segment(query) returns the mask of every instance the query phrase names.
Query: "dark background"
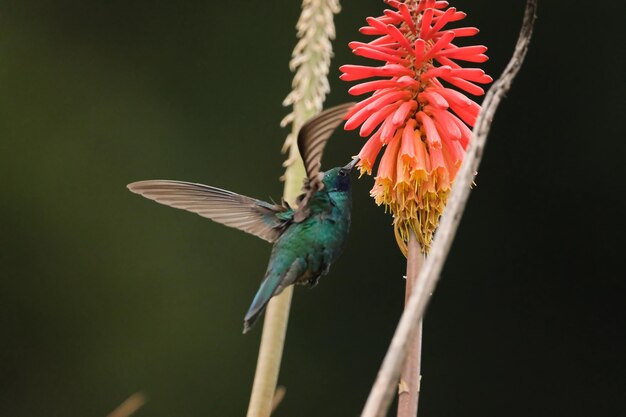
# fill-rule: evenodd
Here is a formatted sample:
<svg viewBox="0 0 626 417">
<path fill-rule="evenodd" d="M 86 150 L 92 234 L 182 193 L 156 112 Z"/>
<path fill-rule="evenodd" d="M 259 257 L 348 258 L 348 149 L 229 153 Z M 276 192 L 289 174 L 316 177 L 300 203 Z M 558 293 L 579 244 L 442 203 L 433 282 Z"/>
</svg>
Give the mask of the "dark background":
<svg viewBox="0 0 626 417">
<path fill-rule="evenodd" d="M 289 91 L 292 75 L 288 69 L 299 9 L 299 1 L 50 1 L 1 0 L 0 15 L 0 415 L 15 417 L 56 416 L 104 416 L 135 391 L 144 391 L 151 399 L 137 416 L 244 416 L 256 360 L 261 327 L 243 337 L 242 319 L 266 266 L 270 248 L 265 242 L 182 211 L 164 207 L 130 194 L 124 185 L 138 179 L 165 178 L 204 182 L 260 198 L 281 197 L 281 144 L 287 132 L 277 124 L 287 111 L 280 104 Z M 624 3 L 561 2 L 544 0 L 540 5 L 534 39 L 524 67 L 497 114 L 475 188 L 440 283 L 426 316 L 421 416 L 622 416 L 626 405 L 623 242 L 625 135 L 623 125 L 625 99 L 623 35 Z M 362 408 L 400 314 L 403 300 L 403 258 L 395 246 L 390 217 L 367 196 L 373 180 L 366 176 L 355 183 L 353 229 L 344 255 L 315 290 L 296 288 L 280 382 L 288 392 L 275 416 L 356 416 Z M 464 22 L 482 28 L 476 42 L 490 46 L 487 72 L 497 77 L 510 57 L 522 18 L 524 1 L 453 1 L 470 16 Z M 338 18 L 328 106 L 348 100 L 346 83 L 339 82 L 338 65 L 359 62 L 346 47 L 368 15 L 380 15 L 382 0 L 346 1 Z M 354 133 L 340 133 L 331 140 L 323 166 L 342 164 L 364 143 Z"/>
</svg>

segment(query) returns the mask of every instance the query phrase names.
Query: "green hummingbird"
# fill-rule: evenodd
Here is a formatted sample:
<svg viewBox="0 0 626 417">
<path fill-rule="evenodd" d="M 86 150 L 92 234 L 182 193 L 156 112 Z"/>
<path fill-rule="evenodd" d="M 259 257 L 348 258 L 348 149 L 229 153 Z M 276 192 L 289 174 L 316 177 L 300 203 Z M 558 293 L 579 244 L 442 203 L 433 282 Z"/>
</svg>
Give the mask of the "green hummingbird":
<svg viewBox="0 0 626 417">
<path fill-rule="evenodd" d="M 273 244 L 268 266 L 263 280 L 245 316 L 243 333 L 247 333 L 263 312 L 270 299 L 292 284 L 307 284 L 311 287 L 315 286 L 321 276 L 327 274 L 331 265 L 340 255 L 346 240 L 350 224 L 352 199 L 350 173 L 358 161 L 356 157 L 348 165 L 321 172 L 321 159 L 326 142 L 354 103 L 347 103 L 326 110 L 308 121 L 299 131 L 297 144 L 304 163 L 307 176 L 304 181 L 302 194 L 297 198 L 295 208 L 284 202 L 273 204 L 207 185 L 180 181 L 160 180 L 139 181 L 128 185 L 129 190 L 162 204 L 196 213 L 217 222 L 257 236 Z"/>
</svg>

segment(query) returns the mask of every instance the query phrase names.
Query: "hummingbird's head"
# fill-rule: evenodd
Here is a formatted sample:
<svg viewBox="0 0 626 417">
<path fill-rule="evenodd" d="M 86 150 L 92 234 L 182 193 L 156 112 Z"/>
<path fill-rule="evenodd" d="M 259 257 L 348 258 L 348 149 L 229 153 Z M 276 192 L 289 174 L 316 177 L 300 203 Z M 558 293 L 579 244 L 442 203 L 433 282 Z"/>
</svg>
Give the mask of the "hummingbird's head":
<svg viewBox="0 0 626 417">
<path fill-rule="evenodd" d="M 359 158 L 354 158 L 350 163 L 345 166 L 333 168 L 325 172 L 322 179 L 324 186 L 328 192 L 341 192 L 350 191 L 351 183 L 350 175 L 353 168 L 359 160 Z"/>
</svg>

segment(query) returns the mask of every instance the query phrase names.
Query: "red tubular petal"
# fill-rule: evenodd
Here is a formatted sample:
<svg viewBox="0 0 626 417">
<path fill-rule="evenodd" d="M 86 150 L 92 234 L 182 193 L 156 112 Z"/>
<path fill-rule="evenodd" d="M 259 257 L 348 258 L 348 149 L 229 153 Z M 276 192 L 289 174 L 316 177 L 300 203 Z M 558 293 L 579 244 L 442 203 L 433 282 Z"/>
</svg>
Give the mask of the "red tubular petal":
<svg viewBox="0 0 626 417">
<path fill-rule="evenodd" d="M 466 37 L 473 36 L 479 33 L 479 29 L 478 29 L 474 27 L 465 27 L 461 28 L 449 29 L 453 32 L 454 32 L 456 37 Z"/>
<path fill-rule="evenodd" d="M 401 76 L 403 77 L 399 77 L 396 81 L 398 85 L 399 86 L 405 88 L 410 88 L 415 89 L 419 87 L 419 82 L 413 78 L 408 76 Z"/>
<path fill-rule="evenodd" d="M 396 132 L 398 125 L 394 124 L 392 120 L 392 115 L 388 115 L 385 119 L 382 124 L 380 129 L 375 133 L 380 133 L 380 138 L 383 143 L 387 143 L 394 135 Z"/>
<path fill-rule="evenodd" d="M 412 95 L 411 91 L 390 89 L 382 94 L 376 95 L 377 99 L 369 104 L 367 108 L 375 111 L 378 109 L 380 109 L 388 104 L 393 103 L 397 101 L 404 101 L 410 98 Z"/>
<path fill-rule="evenodd" d="M 433 9 L 426 9 L 422 17 L 419 37 L 425 39 L 429 39 L 424 35 L 429 33 L 431 27 L 431 23 L 433 18 Z"/>
<path fill-rule="evenodd" d="M 436 89 L 436 91 L 444 97 L 448 102 L 451 107 L 470 107 L 475 103 L 470 99 L 462 93 L 450 88 L 443 88 L 441 89 Z"/>
<path fill-rule="evenodd" d="M 395 112 L 393 116 L 392 122 L 396 125 L 401 125 L 406 120 L 410 113 L 414 111 L 417 107 L 417 102 L 413 100 L 403 102 Z"/>
<path fill-rule="evenodd" d="M 425 47 L 426 45 L 424 40 L 420 38 L 418 38 L 415 42 L 414 52 L 415 62 L 418 63 L 423 61 L 424 59 L 425 51 Z"/>
<path fill-rule="evenodd" d="M 339 67 L 339 70 L 345 73 L 341 75 L 360 73 L 369 71 L 372 67 L 357 65 L 344 65 Z"/>
<path fill-rule="evenodd" d="M 388 10 L 384 10 L 384 15 L 391 20 L 391 21 L 387 23 L 390 23 L 394 25 L 397 25 L 404 21 L 404 19 L 402 15 L 398 12 L 390 10 L 386 9 Z"/>
<path fill-rule="evenodd" d="M 476 46 L 454 47 L 450 48 L 439 52 L 438 55 L 448 57 L 453 59 L 457 59 L 467 61 L 474 62 L 475 57 L 484 53 L 488 49 L 484 46 L 480 45 L 474 45 Z"/>
<path fill-rule="evenodd" d="M 366 82 L 356 85 L 352 87 L 348 90 L 349 94 L 354 95 L 360 95 L 369 92 L 381 89 L 388 88 L 392 88 L 398 85 L 397 81 L 391 80 L 376 80 L 374 81 Z"/>
<path fill-rule="evenodd" d="M 450 109 L 452 109 L 464 122 L 470 126 L 474 126 L 478 113 L 475 109 L 467 107 L 454 107 Z"/>
<path fill-rule="evenodd" d="M 444 54 L 447 50 L 442 51 L 442 49 L 449 47 L 450 43 L 454 38 L 455 34 L 451 31 L 446 31 L 428 51 L 425 55 L 424 60 L 428 60 L 437 55 Z"/>
<path fill-rule="evenodd" d="M 461 137 L 459 140 L 460 145 L 466 150 L 472 135 L 472 131 L 467 127 L 467 125 L 456 116 L 450 113 L 451 118 L 455 122 L 461 133 Z"/>
<path fill-rule="evenodd" d="M 467 16 L 466 13 L 458 11 L 453 15 L 451 16 L 449 22 L 451 22 L 458 21 L 463 19 Z"/>
<path fill-rule="evenodd" d="M 457 77 L 449 77 L 445 75 L 442 75 L 441 78 L 453 85 L 471 94 L 479 96 L 484 94 L 484 90 L 480 87 L 470 82 Z"/>
<path fill-rule="evenodd" d="M 395 19 L 389 16 L 385 15 L 377 17 L 378 20 L 386 25 L 389 24 L 394 24 Z"/>
<path fill-rule="evenodd" d="M 368 17 L 367 16 L 366 20 L 369 25 L 380 32 L 382 34 L 388 33 L 387 30 L 387 25 L 380 21 L 380 18 Z"/>
<path fill-rule="evenodd" d="M 389 64 L 379 67 L 373 67 L 357 65 L 344 65 L 339 68 L 343 73 L 339 78 L 345 81 L 351 81 L 380 76 L 400 76 L 405 75 L 414 76 L 414 72 L 411 70 L 399 64 Z"/>
<path fill-rule="evenodd" d="M 448 66 L 452 68 L 461 68 L 461 66 L 448 58 L 441 56 L 435 56 L 434 59 L 440 63 L 442 65 Z"/>
<path fill-rule="evenodd" d="M 414 77 L 416 72 L 404 66 L 396 64 L 388 64 L 380 68 L 384 76 L 394 76 L 398 77 L 405 76 L 409 76 Z"/>
<path fill-rule="evenodd" d="M 370 135 L 373 130 L 392 112 L 400 105 L 396 103 L 393 103 L 379 109 L 366 120 L 362 125 L 359 134 L 363 137 Z"/>
<path fill-rule="evenodd" d="M 444 151 L 444 157 L 446 158 L 448 165 L 451 169 L 450 176 L 451 181 L 453 181 L 455 177 L 457 172 L 460 167 L 465 155 L 465 150 L 461 145 L 459 141 L 454 140 L 445 142 L 443 147 Z"/>
<path fill-rule="evenodd" d="M 392 62 L 404 65 L 405 66 L 407 65 L 408 61 L 399 57 L 382 52 L 372 48 L 364 47 L 359 47 L 352 51 L 355 55 L 387 62 Z"/>
<path fill-rule="evenodd" d="M 453 119 L 452 114 L 445 110 L 437 109 L 433 109 L 432 112 L 433 118 L 438 130 L 441 134 L 442 140 L 457 141 L 461 139 L 461 132 L 457 125 Z"/>
<path fill-rule="evenodd" d="M 449 189 L 452 184 L 461 164 L 463 161 L 463 155 L 461 155 L 461 159 L 458 161 L 458 155 L 455 154 L 455 148 L 453 144 L 448 145 L 445 142 L 441 149 L 443 155 L 443 159 L 446 165 L 446 173 L 437 172 L 438 175 L 444 174 L 443 175 L 447 184 L 442 184 L 445 189 Z"/>
<path fill-rule="evenodd" d="M 392 48 L 379 45 L 374 45 L 370 43 L 366 43 L 353 41 L 348 44 L 350 48 L 354 50 L 360 47 L 364 47 L 376 50 L 387 54 L 399 56 L 404 56 L 405 52 Z"/>
<path fill-rule="evenodd" d="M 393 43 L 393 39 L 392 37 L 386 34 L 383 36 L 375 39 L 368 43 L 370 45 L 380 45 L 391 44 Z"/>
<path fill-rule="evenodd" d="M 383 145 L 378 132 L 370 137 L 362 148 L 358 155 L 359 159 L 359 166 L 371 173 L 371 170 Z"/>
<path fill-rule="evenodd" d="M 411 118 L 406 124 L 403 130 L 402 135 L 402 141 L 400 150 L 399 155 L 400 158 L 408 157 L 410 159 L 414 159 L 416 155 L 416 151 L 414 137 L 414 131 L 416 124 L 415 120 Z"/>
<path fill-rule="evenodd" d="M 429 84 L 430 83 L 433 85 L 429 88 L 438 89 L 442 89 L 444 88 L 438 78 L 434 78 L 429 80 Z"/>
<path fill-rule="evenodd" d="M 439 169 L 447 170 L 442 151 L 441 146 L 435 147 L 429 146 L 428 149 L 430 158 L 430 163 L 431 173 Z"/>
<path fill-rule="evenodd" d="M 443 2 L 436 2 L 433 0 L 422 0 L 418 2 L 417 12 L 419 12 L 432 8 L 442 8 L 436 4 L 441 3 L 445 3 Z M 446 1 L 446 6 L 442 7 L 447 7 L 447 3 Z"/>
<path fill-rule="evenodd" d="M 413 50 L 410 43 L 397 27 L 392 25 L 388 25 L 387 28 L 389 35 L 393 37 L 393 39 L 397 41 L 402 47 L 406 49 L 407 52 L 412 53 L 413 53 Z"/>
<path fill-rule="evenodd" d="M 370 117 L 373 112 L 374 111 L 365 106 L 353 114 L 349 117 L 344 125 L 344 130 L 354 130 L 364 122 L 369 117 Z"/>
<path fill-rule="evenodd" d="M 484 70 L 477 68 L 461 68 L 457 69 L 450 71 L 449 75 L 471 81 L 484 84 L 489 83 L 493 81 L 491 77 L 485 74 Z"/>
<path fill-rule="evenodd" d="M 437 108 L 443 109 L 447 109 L 449 106 L 448 102 L 446 101 L 444 97 L 435 91 L 427 89 L 419 94 L 418 98 L 421 102 L 425 102 Z"/>
<path fill-rule="evenodd" d="M 419 131 L 413 131 L 413 137 L 416 154 L 413 163 L 413 171 L 412 176 L 416 179 L 415 177 L 419 177 L 423 180 L 426 179 L 426 175 L 430 170 L 430 163 L 427 152 L 425 144 L 421 139 L 421 135 Z M 418 173 L 414 171 L 423 171 Z"/>
<path fill-rule="evenodd" d="M 455 13 L 457 9 L 453 7 L 448 9 L 444 12 L 444 14 L 438 17 L 435 23 L 429 31 L 429 35 L 431 36 L 440 31 L 450 20 Z"/>
<path fill-rule="evenodd" d="M 445 143 L 442 149 L 444 160 L 448 170 L 447 174 L 450 182 L 454 181 L 454 179 L 463 160 L 464 152 L 458 143 L 459 142 L 453 141 L 455 142 Z M 460 149 L 461 154 L 457 153 Z"/>
<path fill-rule="evenodd" d="M 441 140 L 438 132 L 433 121 L 427 114 L 421 111 L 416 114 L 416 119 L 421 122 L 425 132 L 426 136 L 426 141 L 431 147 L 435 147 L 437 148 L 441 147 Z"/>
<path fill-rule="evenodd" d="M 417 30 L 413 19 L 408 8 L 405 3 L 401 3 L 397 6 L 403 18 L 404 22 L 408 25 L 411 30 L 413 34 L 416 34 Z"/>
<path fill-rule="evenodd" d="M 399 147 L 400 143 L 400 139 L 399 134 L 396 134 L 392 140 L 388 144 L 384 152 L 380 162 L 377 174 L 377 178 L 387 178 L 394 182 L 395 180 L 395 176 L 397 157 Z"/>
<path fill-rule="evenodd" d="M 433 67 L 429 69 L 420 76 L 420 79 L 423 81 L 436 77 L 440 77 L 449 76 L 449 75 L 451 71 L 453 69 L 447 66 L 441 66 L 439 67 Z"/>
<path fill-rule="evenodd" d="M 366 35 L 374 36 L 378 35 L 382 35 L 386 33 L 379 30 L 370 26 L 364 26 L 359 29 L 359 33 Z"/>
<path fill-rule="evenodd" d="M 395 89 L 388 89 L 386 90 L 381 90 L 370 97 L 358 103 L 354 106 L 352 108 L 345 117 L 347 121 L 344 126 L 344 130 L 352 130 L 360 125 L 369 117 L 382 106 L 381 103 L 388 103 L 402 97 L 403 92 Z"/>
</svg>

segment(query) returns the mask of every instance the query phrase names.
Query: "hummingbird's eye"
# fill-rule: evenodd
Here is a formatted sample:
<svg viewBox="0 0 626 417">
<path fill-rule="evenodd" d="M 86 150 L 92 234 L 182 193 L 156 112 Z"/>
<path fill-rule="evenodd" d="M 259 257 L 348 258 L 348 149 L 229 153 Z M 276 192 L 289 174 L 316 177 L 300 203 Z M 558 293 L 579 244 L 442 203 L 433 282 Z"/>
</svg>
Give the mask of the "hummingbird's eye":
<svg viewBox="0 0 626 417">
<path fill-rule="evenodd" d="M 346 175 L 346 171 L 342 169 L 339 170 L 339 174 L 340 176 L 344 176 Z"/>
</svg>

